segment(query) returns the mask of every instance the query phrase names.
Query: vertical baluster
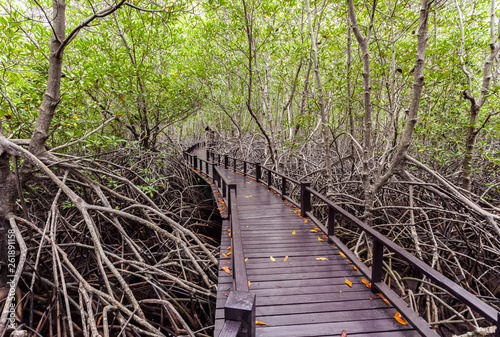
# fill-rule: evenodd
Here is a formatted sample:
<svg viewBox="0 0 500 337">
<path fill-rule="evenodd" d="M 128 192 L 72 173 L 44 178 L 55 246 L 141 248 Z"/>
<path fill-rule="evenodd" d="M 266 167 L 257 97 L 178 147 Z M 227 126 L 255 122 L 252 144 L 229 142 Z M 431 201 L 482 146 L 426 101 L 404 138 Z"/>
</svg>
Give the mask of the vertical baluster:
<svg viewBox="0 0 500 337">
<path fill-rule="evenodd" d="M 194 168 L 196 171 L 197 167 L 197 156 L 195 156 L 197 155 L 193 156 L 194 164 Z"/>
<path fill-rule="evenodd" d="M 271 189 L 272 181 L 272 174 L 271 170 L 268 170 L 268 176 L 267 183 L 269 191 Z"/>
<path fill-rule="evenodd" d="M 282 200 L 285 200 L 286 190 L 286 180 L 285 176 L 282 176 L 282 183 L 281 190 Z"/>
<path fill-rule="evenodd" d="M 234 173 L 235 172 L 236 174 L 237 170 L 237 161 L 235 157 L 233 160 Z"/>
<path fill-rule="evenodd" d="M 302 182 L 301 185 L 301 215 L 305 218 L 307 217 L 306 213 L 311 211 L 311 194 L 307 189 L 312 184 L 309 182 Z"/>
<path fill-rule="evenodd" d="M 373 258 L 372 269 L 372 275 L 371 279 L 372 287 L 371 289 L 373 293 L 374 292 L 378 291 L 376 288 L 375 284 L 379 282 L 381 282 L 382 278 L 383 258 L 383 245 L 376 239 L 374 239 L 373 244 L 373 255 L 372 260 Z"/>
<path fill-rule="evenodd" d="M 333 236 L 334 234 L 335 226 L 334 221 L 335 223 L 335 211 L 332 207 L 328 207 L 328 234 L 329 236 Z"/>
<path fill-rule="evenodd" d="M 258 163 L 255 163 L 256 169 L 256 181 L 259 182 L 261 178 L 261 167 L 260 163 L 256 162 Z"/>
<path fill-rule="evenodd" d="M 228 155 L 224 155 L 224 168 L 227 169 L 229 164 L 229 160 Z"/>
<path fill-rule="evenodd" d="M 213 162 L 212 164 L 212 168 L 213 178 L 214 184 L 217 184 L 217 186 L 221 186 L 220 185 L 219 181 L 220 177 L 216 168 L 217 164 Z"/>
<path fill-rule="evenodd" d="M 500 337 L 500 312 L 498 312 L 497 317 L 497 321 L 496 330 L 495 337 Z"/>
<path fill-rule="evenodd" d="M 243 163 L 243 173 L 245 177 L 247 174 L 247 163 L 245 160 Z"/>
</svg>

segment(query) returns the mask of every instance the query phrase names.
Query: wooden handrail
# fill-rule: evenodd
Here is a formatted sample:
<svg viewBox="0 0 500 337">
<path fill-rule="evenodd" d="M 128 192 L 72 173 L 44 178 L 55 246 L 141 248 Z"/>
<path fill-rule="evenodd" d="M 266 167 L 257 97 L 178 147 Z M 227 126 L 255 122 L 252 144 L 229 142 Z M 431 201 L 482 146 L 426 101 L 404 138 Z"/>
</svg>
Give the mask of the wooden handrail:
<svg viewBox="0 0 500 337">
<path fill-rule="evenodd" d="M 231 252 L 232 250 L 231 258 L 233 289 L 229 294 L 224 309 L 224 324 L 220 332 L 219 337 L 255 337 L 255 305 L 256 295 L 249 292 L 248 280 L 243 249 L 237 199 L 237 191 L 236 184 L 232 183 L 225 170 L 220 168 L 217 163 L 209 161 L 210 156 L 207 150 L 207 160 L 201 159 L 187 151 L 184 154 L 186 161 L 195 169 L 200 168 L 200 172 L 211 178 L 214 183 L 225 200 L 228 210 L 230 224 Z M 191 152 L 198 147 L 191 147 Z M 211 176 L 209 167 L 213 168 Z M 236 159 L 234 159 L 234 164 L 236 167 Z"/>
<path fill-rule="evenodd" d="M 496 323 L 498 318 L 498 313 L 495 309 L 484 302 L 431 267 L 374 229 L 334 203 L 324 196 L 311 188 L 307 187 L 306 190 L 327 204 L 327 206 L 359 228 L 363 230 L 373 238 L 375 245 L 380 244 L 380 247 L 385 247 L 397 255 L 416 269 L 434 281 L 436 284 L 444 289 L 480 314 L 492 323 Z M 377 268 L 372 268 L 372 281 L 379 282 L 381 273 L 382 264 L 374 258 L 374 265 L 377 265 Z"/>
<path fill-rule="evenodd" d="M 412 267 L 428 277 L 450 294 L 468 306 L 497 327 L 495 337 L 500 337 L 500 312 L 440 273 L 365 223 L 310 187 L 308 183 L 300 182 L 264 166 L 259 163 L 250 163 L 256 166 L 256 178 L 258 182 L 264 183 L 270 189 L 282 194 L 282 198 L 300 206 L 292 199 L 286 195 L 286 190 L 283 186 L 289 181 L 301 187 L 301 201 L 300 205 L 302 215 L 311 219 L 342 251 L 353 263 L 372 283 L 372 291 L 382 293 L 423 336 L 433 336 L 437 335 L 424 320 L 408 307 L 406 303 L 388 286 L 381 281 L 383 252 L 384 247 L 398 256 Z M 342 217 L 371 236 L 374 242 L 373 261 L 371 270 L 363 263 L 359 261 L 358 257 L 334 235 L 335 217 Z M 311 195 L 317 197 L 328 206 L 328 226 L 323 225 L 314 215 L 311 211 Z M 281 191 L 271 185 L 272 181 L 270 172 L 282 178 Z M 224 154 L 225 166 L 229 166 L 228 160 L 233 160 L 236 172 L 236 161 L 246 162 Z M 267 179 L 263 179 L 262 170 L 266 170 L 268 174 Z M 210 150 L 212 158 L 221 157 Z"/>
</svg>

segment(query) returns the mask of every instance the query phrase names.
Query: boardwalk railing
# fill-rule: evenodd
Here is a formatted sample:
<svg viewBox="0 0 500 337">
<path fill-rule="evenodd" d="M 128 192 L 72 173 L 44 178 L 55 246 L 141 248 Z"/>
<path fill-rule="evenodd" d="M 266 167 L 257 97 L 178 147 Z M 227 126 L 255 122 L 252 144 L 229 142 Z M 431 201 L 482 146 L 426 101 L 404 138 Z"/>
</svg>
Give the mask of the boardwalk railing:
<svg viewBox="0 0 500 337">
<path fill-rule="evenodd" d="M 281 195 L 282 199 L 288 201 L 301 209 L 302 215 L 312 220 L 328 237 L 330 241 L 336 244 L 339 248 L 370 281 L 372 292 L 383 294 L 409 323 L 424 336 L 437 336 L 428 323 L 409 307 L 406 302 L 382 281 L 383 268 L 384 248 L 433 281 L 436 286 L 440 287 L 497 327 L 495 337 L 500 337 L 500 312 L 446 277 L 395 243 L 318 192 L 311 188 L 310 183 L 297 181 L 260 164 L 246 161 L 226 155 L 217 154 L 207 148 L 207 160 L 212 159 L 207 165 L 207 173 L 209 164 L 218 169 L 218 165 L 223 165 L 225 169 L 231 169 L 246 176 L 254 177 L 257 182 L 267 185 L 269 189 Z M 344 219 L 370 236 L 373 243 L 373 257 L 371 270 L 345 245 L 334 235 L 335 223 L 340 223 L 340 218 Z M 311 195 L 325 203 L 328 208 L 328 219 L 325 225 L 312 214 Z M 300 204 L 287 194 L 287 183 L 294 184 L 293 190 L 300 189 Z M 192 155 L 187 153 L 187 161 L 193 162 Z M 273 186 L 273 182 L 279 182 L 280 186 Z M 198 159 L 201 164 L 207 161 Z M 195 168 L 196 166 L 196 156 L 194 156 Z M 237 260 L 235 255 L 233 261 Z"/>
<path fill-rule="evenodd" d="M 230 224 L 231 252 L 231 274 L 233 282 L 233 289 L 229 294 L 224 307 L 224 324 L 218 337 L 255 337 L 255 307 L 256 295 L 249 292 L 248 280 L 245 262 L 237 202 L 237 190 L 236 186 L 227 175 L 225 169 L 219 168 L 217 164 L 202 159 L 190 153 L 202 144 L 197 144 L 184 153 L 185 160 L 191 165 L 193 169 L 198 170 L 212 180 L 218 189 L 227 206 Z"/>
</svg>

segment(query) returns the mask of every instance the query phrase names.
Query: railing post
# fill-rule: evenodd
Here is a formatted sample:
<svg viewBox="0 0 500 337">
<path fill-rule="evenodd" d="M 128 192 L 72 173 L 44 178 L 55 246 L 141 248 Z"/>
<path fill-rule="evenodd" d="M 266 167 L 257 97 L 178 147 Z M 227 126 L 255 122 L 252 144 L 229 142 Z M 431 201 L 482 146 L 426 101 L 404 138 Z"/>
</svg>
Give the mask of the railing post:
<svg viewBox="0 0 500 337">
<path fill-rule="evenodd" d="M 233 160 L 234 164 L 233 162 L 234 170 L 235 174 L 237 171 L 237 161 L 235 157 Z"/>
<path fill-rule="evenodd" d="M 497 315 L 497 319 L 496 330 L 495 337 L 500 337 L 500 312 L 498 312 Z"/>
<path fill-rule="evenodd" d="M 302 217 L 306 218 L 307 217 L 306 213 L 311 211 L 311 193 L 306 189 L 311 186 L 311 182 L 301 182 L 301 213 Z"/>
<path fill-rule="evenodd" d="M 206 150 L 206 160 L 209 161 L 210 161 L 210 151 L 208 147 Z"/>
<path fill-rule="evenodd" d="M 268 189 L 269 190 L 271 189 L 272 181 L 272 174 L 271 170 L 268 170 L 268 177 L 267 181 Z"/>
<path fill-rule="evenodd" d="M 231 189 L 234 189 L 235 196 L 235 198 L 237 194 L 236 185 L 237 184 L 229 184 L 227 185 L 228 189 L 228 215 L 231 215 L 232 206 L 231 193 Z"/>
<path fill-rule="evenodd" d="M 197 156 L 195 155 L 193 156 L 194 164 L 194 166 L 193 164 L 195 171 L 197 168 Z"/>
<path fill-rule="evenodd" d="M 243 163 L 243 173 L 245 177 L 247 174 L 247 163 L 245 160 Z"/>
<path fill-rule="evenodd" d="M 372 263 L 372 274 L 371 278 L 372 288 L 371 286 L 372 293 L 377 291 L 375 284 L 381 281 L 382 279 L 383 257 L 383 245 L 378 240 L 374 238 L 373 242 Z"/>
<path fill-rule="evenodd" d="M 217 164 L 216 163 L 212 163 L 212 167 L 213 177 L 214 184 L 217 183 L 217 186 L 220 186 L 220 182 L 219 181 L 220 177 L 217 170 L 216 169 Z"/>
<path fill-rule="evenodd" d="M 226 197 L 227 193 L 226 188 L 226 183 L 224 179 L 222 179 L 222 191 L 223 197 Z"/>
<path fill-rule="evenodd" d="M 229 160 L 227 153 L 225 156 L 224 154 L 224 168 L 226 169 L 228 168 Z"/>
<path fill-rule="evenodd" d="M 209 163 L 207 160 L 205 163 L 206 173 L 206 175 L 209 176 Z"/>
<path fill-rule="evenodd" d="M 258 183 L 261 178 L 261 164 L 257 162 L 255 163 L 256 169 L 256 180 Z"/>
<path fill-rule="evenodd" d="M 287 199 L 285 198 L 286 192 L 286 180 L 285 176 L 282 176 L 282 183 L 281 190 L 282 200 L 283 200 Z"/>
<path fill-rule="evenodd" d="M 334 234 L 335 226 L 334 221 L 335 223 L 335 211 L 332 207 L 328 207 L 328 220 L 327 224 L 328 228 L 328 233 L 326 233 L 330 236 L 333 236 Z"/>
<path fill-rule="evenodd" d="M 238 336 L 251 337 L 256 337 L 255 328 L 256 327 L 255 320 L 255 303 L 256 297 L 255 293 L 234 291 L 231 291 L 227 299 L 224 309 L 225 320 L 237 321 L 242 323 L 241 336 L 239 333 Z"/>
</svg>

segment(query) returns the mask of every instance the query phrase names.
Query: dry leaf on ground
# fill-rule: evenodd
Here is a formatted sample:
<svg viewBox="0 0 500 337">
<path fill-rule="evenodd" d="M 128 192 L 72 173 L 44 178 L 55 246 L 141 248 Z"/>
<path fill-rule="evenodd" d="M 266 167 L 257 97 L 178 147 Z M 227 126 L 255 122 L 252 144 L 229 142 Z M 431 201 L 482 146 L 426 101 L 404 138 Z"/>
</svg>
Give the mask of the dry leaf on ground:
<svg viewBox="0 0 500 337">
<path fill-rule="evenodd" d="M 394 317 L 399 323 L 403 325 L 407 325 L 408 324 L 407 321 L 403 318 L 399 312 L 396 312 L 395 316 L 394 314 Z"/>
<path fill-rule="evenodd" d="M 374 294 L 378 296 L 389 306 L 391 305 L 389 301 L 380 293 L 376 293 Z"/>
<path fill-rule="evenodd" d="M 362 282 L 369 288 L 371 288 L 371 283 L 363 278 L 362 277 Z"/>
</svg>

